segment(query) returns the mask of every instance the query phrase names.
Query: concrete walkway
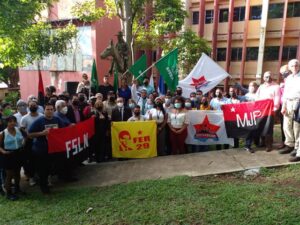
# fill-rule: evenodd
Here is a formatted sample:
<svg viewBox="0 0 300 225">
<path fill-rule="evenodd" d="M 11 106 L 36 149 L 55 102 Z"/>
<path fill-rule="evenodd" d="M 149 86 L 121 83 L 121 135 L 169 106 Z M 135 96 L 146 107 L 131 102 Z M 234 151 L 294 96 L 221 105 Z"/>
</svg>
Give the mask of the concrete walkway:
<svg viewBox="0 0 300 225">
<path fill-rule="evenodd" d="M 241 149 L 229 149 L 231 150 L 213 151 L 181 155 L 159 157 L 148 159 L 143 159 L 123 161 L 119 161 L 96 164 L 90 164 L 80 168 L 78 176 L 81 180 L 71 185 L 86 186 L 106 186 L 114 184 L 125 183 L 135 181 L 151 179 L 160 179 L 183 175 L 194 176 L 199 176 L 235 172 L 258 167 L 272 167 L 291 164 L 293 163 L 288 163 L 289 155 L 280 155 L 275 149 L 271 152 L 257 151 L 253 154 Z"/>
</svg>

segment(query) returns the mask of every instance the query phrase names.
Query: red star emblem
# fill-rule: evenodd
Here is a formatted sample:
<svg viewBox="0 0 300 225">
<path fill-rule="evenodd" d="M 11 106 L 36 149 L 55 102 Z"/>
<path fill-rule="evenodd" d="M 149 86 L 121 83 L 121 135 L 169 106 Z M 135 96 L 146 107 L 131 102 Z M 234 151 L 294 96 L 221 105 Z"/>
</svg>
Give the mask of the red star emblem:
<svg viewBox="0 0 300 225">
<path fill-rule="evenodd" d="M 204 76 L 202 76 L 198 79 L 192 78 L 193 83 L 189 84 L 192 86 L 196 86 L 194 87 L 201 86 L 207 82 L 207 81 Z"/>
<path fill-rule="evenodd" d="M 210 123 L 209 119 L 208 121 L 208 117 L 207 115 L 201 124 L 198 124 L 194 125 L 194 127 L 196 130 L 197 131 L 205 132 L 210 133 L 216 133 L 220 128 L 221 127 Z"/>
</svg>

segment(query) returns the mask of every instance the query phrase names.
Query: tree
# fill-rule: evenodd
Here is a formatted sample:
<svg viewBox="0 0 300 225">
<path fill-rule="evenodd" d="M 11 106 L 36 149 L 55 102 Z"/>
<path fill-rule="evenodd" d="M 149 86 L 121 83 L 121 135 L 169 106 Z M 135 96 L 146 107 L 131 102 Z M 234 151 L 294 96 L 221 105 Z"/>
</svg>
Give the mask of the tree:
<svg viewBox="0 0 300 225">
<path fill-rule="evenodd" d="M 201 56 L 202 52 L 203 53 L 209 54 L 211 50 L 209 46 L 207 41 L 197 36 L 194 31 L 188 30 L 187 30 L 173 39 L 171 39 L 164 44 L 163 49 L 168 52 L 175 48 L 178 48 L 179 52 L 178 59 L 179 63 L 179 67 L 181 70 L 181 74 L 185 75 L 189 73 L 197 62 Z"/>
<path fill-rule="evenodd" d="M 67 50 L 72 38 L 76 37 L 77 31 L 74 25 L 70 24 L 62 28 L 55 28 L 51 26 L 51 24 L 41 17 L 41 11 L 48 8 L 54 0 L 17 0 L 13 1 L 7 0 L 2 0 L 0 3 L 0 62 L 5 66 L 2 70 L 2 80 L 7 80 L 7 77 L 12 78 L 18 75 L 17 68 L 33 62 L 36 60 L 38 61 L 51 54 L 64 55 Z M 11 82 L 13 81 L 7 83 L 10 86 L 16 85 L 17 82 Z"/>
</svg>

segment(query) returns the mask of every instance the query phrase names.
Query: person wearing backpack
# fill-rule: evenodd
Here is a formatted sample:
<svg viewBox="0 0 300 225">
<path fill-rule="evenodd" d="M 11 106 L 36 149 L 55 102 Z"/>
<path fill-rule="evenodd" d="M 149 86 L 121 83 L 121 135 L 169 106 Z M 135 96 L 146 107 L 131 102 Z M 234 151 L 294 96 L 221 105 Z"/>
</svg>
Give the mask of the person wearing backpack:
<svg viewBox="0 0 300 225">
<path fill-rule="evenodd" d="M 24 139 L 23 135 L 21 131 L 17 126 L 17 120 L 15 116 L 10 116 L 6 118 L 7 127 L 0 135 L 0 143 L 2 143 L 0 148 L 0 152 L 3 157 L 3 166 L 5 170 L 6 174 L 5 182 L 4 186 L 6 190 L 6 195 L 9 200 L 17 200 L 18 197 L 16 195 L 17 192 L 20 192 L 20 172 L 22 161 L 22 151 L 24 143 Z M 12 181 L 13 179 L 16 188 L 14 194 L 12 191 Z"/>
</svg>

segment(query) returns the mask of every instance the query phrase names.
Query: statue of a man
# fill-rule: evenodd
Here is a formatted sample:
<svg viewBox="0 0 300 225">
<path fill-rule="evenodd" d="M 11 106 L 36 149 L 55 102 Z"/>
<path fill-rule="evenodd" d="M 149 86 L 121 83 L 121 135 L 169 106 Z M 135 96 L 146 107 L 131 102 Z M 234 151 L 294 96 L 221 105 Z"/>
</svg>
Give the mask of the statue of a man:
<svg viewBox="0 0 300 225">
<path fill-rule="evenodd" d="M 120 31 L 117 36 L 118 37 L 118 41 L 115 46 L 118 51 L 118 52 L 123 59 L 124 61 L 124 69 L 127 70 L 128 62 L 128 60 L 129 48 L 127 44 L 123 38 L 123 33 Z"/>
</svg>

